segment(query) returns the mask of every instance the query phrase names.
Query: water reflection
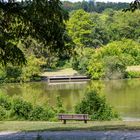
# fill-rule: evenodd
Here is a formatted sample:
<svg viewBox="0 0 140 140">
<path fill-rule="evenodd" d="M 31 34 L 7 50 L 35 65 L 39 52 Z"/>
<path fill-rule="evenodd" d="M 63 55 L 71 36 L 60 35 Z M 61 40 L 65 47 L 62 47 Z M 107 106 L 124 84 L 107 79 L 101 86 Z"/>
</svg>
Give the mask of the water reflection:
<svg viewBox="0 0 140 140">
<path fill-rule="evenodd" d="M 114 106 L 117 110 L 123 117 L 127 117 L 140 118 L 140 80 L 138 79 L 134 79 L 132 80 L 122 80 L 102 81 L 91 81 L 87 83 L 71 83 L 65 84 L 67 83 L 59 84 L 52 84 L 50 85 L 46 82 L 29 83 L 19 84 L 6 84 L 0 85 L 0 93 L 9 94 L 7 95 L 13 96 L 18 95 L 16 96 L 21 96 L 26 100 L 31 102 L 34 104 L 45 105 L 48 103 L 54 106 L 56 102 L 56 97 L 59 96 L 62 98 L 64 105 L 68 111 L 72 111 L 73 110 L 73 106 L 81 100 L 87 90 L 93 89 L 98 87 L 99 88 L 103 87 L 102 92 L 102 94 L 105 94 L 109 103 Z"/>
</svg>

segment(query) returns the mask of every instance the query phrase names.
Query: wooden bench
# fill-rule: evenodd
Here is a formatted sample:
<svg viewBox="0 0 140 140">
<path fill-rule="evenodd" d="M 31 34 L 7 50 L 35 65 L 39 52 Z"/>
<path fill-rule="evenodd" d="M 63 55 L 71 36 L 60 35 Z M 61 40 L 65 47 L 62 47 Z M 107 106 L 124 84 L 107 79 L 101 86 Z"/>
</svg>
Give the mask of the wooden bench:
<svg viewBox="0 0 140 140">
<path fill-rule="evenodd" d="M 84 121 L 86 124 L 89 119 L 88 114 L 59 114 L 58 117 L 59 120 L 63 120 L 63 123 L 66 124 L 66 120 L 75 120 Z"/>
</svg>

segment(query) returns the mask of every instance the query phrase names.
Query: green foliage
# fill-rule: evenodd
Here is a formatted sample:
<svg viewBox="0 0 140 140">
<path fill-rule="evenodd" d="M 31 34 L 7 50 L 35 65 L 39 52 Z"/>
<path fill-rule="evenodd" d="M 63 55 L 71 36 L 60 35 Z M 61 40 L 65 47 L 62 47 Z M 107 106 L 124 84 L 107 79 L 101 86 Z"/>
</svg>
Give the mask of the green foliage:
<svg viewBox="0 0 140 140">
<path fill-rule="evenodd" d="M 33 121 L 41 120 L 45 120 L 46 121 L 51 119 L 49 118 L 53 118 L 55 113 L 53 111 L 51 108 L 45 109 L 43 107 L 39 106 L 35 106 L 31 112 L 31 115 L 29 117 L 30 120 L 35 120 Z"/>
<path fill-rule="evenodd" d="M 26 66 L 22 68 L 22 72 L 20 78 L 21 81 L 30 81 L 34 76 L 38 76 L 40 74 L 41 70 L 41 65 L 45 64 L 44 63 L 42 59 L 39 59 L 37 58 L 33 55 L 32 55 L 28 57 L 27 61 L 27 65 Z"/>
<path fill-rule="evenodd" d="M 39 105 L 36 103 L 37 104 L 32 104 L 29 102 L 21 98 L 16 96 L 17 97 L 11 97 L 4 95 L 0 94 L 0 120 L 22 120 L 43 121 L 56 121 L 57 119 L 57 114 L 60 113 L 64 113 L 65 111 L 60 96 L 57 97 L 57 103 L 55 107 L 51 107 L 49 104 L 45 105 Z"/>
<path fill-rule="evenodd" d="M 129 8 L 128 8 L 123 11 L 130 11 L 134 12 L 136 9 L 140 9 L 140 0 L 135 0 L 131 2 Z"/>
<path fill-rule="evenodd" d="M 92 19 L 91 21 L 90 15 L 91 14 L 87 13 L 83 10 L 78 10 L 76 11 L 71 14 L 71 18 L 70 19 L 67 23 L 67 26 L 68 34 L 72 37 L 73 41 L 76 45 L 76 46 L 81 47 L 88 46 L 86 47 L 91 46 L 90 43 L 92 41 L 88 40 L 90 39 L 90 35 L 92 32 L 92 30 L 91 30 L 93 26 Z"/>
<path fill-rule="evenodd" d="M 92 90 L 88 92 L 79 104 L 77 104 L 75 108 L 75 112 L 78 113 L 88 114 L 90 115 L 92 120 L 106 120 L 119 119 L 119 116 L 107 102 L 105 96 L 101 96 L 99 92 L 96 90 Z"/>
<path fill-rule="evenodd" d="M 101 79 L 105 78 L 110 79 L 117 79 L 124 78 L 125 76 L 125 74 L 126 66 L 137 65 L 139 65 L 140 63 L 140 44 L 134 41 L 126 39 L 121 40 L 123 41 L 115 41 L 111 43 L 110 43 L 106 46 L 98 49 L 97 48 L 96 53 L 93 54 L 88 64 L 88 69 L 87 73 L 91 76 L 92 79 Z"/>
<path fill-rule="evenodd" d="M 105 67 L 104 65 L 105 78 L 108 79 L 120 79 L 125 78 L 125 73 L 126 67 L 124 63 L 123 63 L 119 57 L 115 56 L 108 56 L 108 57 L 104 59 L 104 63 Z"/>
<path fill-rule="evenodd" d="M 120 11 L 116 12 L 114 11 L 109 14 L 102 15 L 102 16 L 106 16 L 105 20 L 104 18 L 105 23 L 104 23 L 105 25 L 106 30 L 107 28 L 108 34 L 110 36 L 110 40 L 121 40 L 122 38 L 126 38 L 131 39 L 138 40 L 140 34 L 139 30 L 139 26 L 140 16 L 139 17 L 140 11 L 138 10 L 134 12 L 125 12 L 127 13 Z"/>
<path fill-rule="evenodd" d="M 39 75 L 41 71 L 41 66 L 45 63 L 43 59 L 41 58 L 37 58 L 33 55 L 31 53 L 31 55 L 27 57 L 27 61 L 26 66 L 22 67 L 18 66 L 7 65 L 7 67 L 2 69 L 5 69 L 5 73 L 3 72 L 4 70 L 2 71 L 0 76 L 2 77 L 0 79 L 5 82 L 18 82 L 22 81 L 25 82 L 33 80 L 37 80 L 39 79 L 40 81 L 39 76 Z M 34 78 L 35 77 L 37 78 Z"/>
<path fill-rule="evenodd" d="M 0 81 L 3 81 L 4 80 L 6 76 L 6 72 L 5 71 L 2 67 L 1 65 L 0 68 Z"/>
<path fill-rule="evenodd" d="M 11 108 L 11 103 L 9 98 L 8 97 L 8 96 L 0 94 L 0 106 L 7 110 L 10 110 Z"/>
<path fill-rule="evenodd" d="M 140 15 L 140 11 L 138 10 L 132 13 L 133 12 L 125 12 L 127 13 L 120 11 L 115 11 L 111 9 L 106 9 L 102 14 L 94 13 L 88 13 L 82 10 L 73 11 L 71 14 L 69 22 L 67 24 L 68 34 L 73 37 L 72 38 L 76 46 L 77 47 L 81 46 L 82 47 L 93 47 L 98 48 L 103 45 L 105 45 L 110 42 L 118 40 L 119 41 L 123 39 L 124 38 L 132 39 L 136 41 L 139 41 L 140 31 L 140 27 L 139 23 L 140 19 L 139 13 Z"/>
<path fill-rule="evenodd" d="M 138 71 L 127 71 L 126 74 L 126 78 L 140 78 L 140 72 Z"/>
<path fill-rule="evenodd" d="M 70 62 L 72 67 L 77 70 L 81 73 L 87 74 L 85 73 L 87 73 L 87 69 L 89 61 L 94 53 L 95 53 L 95 50 L 90 48 L 85 48 L 83 49 L 79 49 L 77 50 L 77 54 L 73 57 L 72 57 Z"/>
<path fill-rule="evenodd" d="M 2 107 L 0 105 L 0 121 L 4 120 L 6 116 L 6 110 Z"/>
<path fill-rule="evenodd" d="M 78 48 L 81 47 L 92 47 L 96 48 L 102 45 L 107 43 L 109 39 L 107 33 L 107 31 L 105 31 L 104 25 L 101 24 L 102 21 L 101 20 L 99 15 L 95 13 L 93 14 L 88 13 L 83 10 L 78 10 L 71 13 L 70 19 L 67 23 L 68 34 L 71 36 L 72 36 L 73 41 Z"/>
<path fill-rule="evenodd" d="M 29 102 L 24 101 L 23 99 L 19 98 L 17 98 L 17 97 L 13 99 L 12 104 L 12 115 L 17 117 L 19 119 L 26 119 L 24 120 L 28 119 L 30 114 L 33 107 L 32 106 Z"/>
<path fill-rule="evenodd" d="M 105 77 L 105 75 L 103 63 L 99 62 L 90 62 L 88 66 L 88 72 L 87 72 L 90 77 L 95 80 L 98 80 L 104 77 Z"/>
<path fill-rule="evenodd" d="M 0 27 L 1 31 L 0 38 L 0 60 L 3 65 L 10 63 L 14 65 L 21 65 L 26 63 L 26 59 L 25 54 L 24 54 L 22 49 L 18 46 L 19 41 L 22 41 L 22 43 L 26 44 L 26 42 L 24 42 L 29 35 L 34 39 L 42 43 L 44 47 L 45 48 L 46 48 L 52 52 L 58 52 L 59 54 L 68 49 L 68 47 L 65 47 L 65 42 L 67 43 L 68 42 L 67 35 L 65 31 L 65 22 L 68 18 L 68 14 L 67 12 L 63 10 L 61 2 L 59 0 L 55 1 L 47 1 L 43 0 L 37 1 L 39 0 L 28 1 L 16 2 L 15 0 L 11 1 L 0 0 Z"/>
<path fill-rule="evenodd" d="M 20 48 L 18 46 L 18 37 L 19 33 L 17 32 L 22 32 L 22 26 L 19 26 L 18 22 L 20 22 L 21 21 L 17 19 L 15 15 L 11 16 L 2 9 L 2 3 L 0 2 L 0 33 L 0 52 L 0 63 L 5 66 L 6 64 L 10 63 L 14 65 L 22 65 L 26 63 L 26 60 L 24 54 Z M 16 25 L 16 29 L 15 27 Z"/>
<path fill-rule="evenodd" d="M 57 96 L 56 100 L 57 99 L 56 105 L 56 109 L 57 113 L 65 113 L 66 112 L 63 106 L 62 100 L 60 96 Z"/>
<path fill-rule="evenodd" d="M 5 82 L 18 82 L 20 79 L 21 73 L 22 71 L 20 67 L 11 66 L 7 66 L 6 69 L 6 73 Z"/>
</svg>

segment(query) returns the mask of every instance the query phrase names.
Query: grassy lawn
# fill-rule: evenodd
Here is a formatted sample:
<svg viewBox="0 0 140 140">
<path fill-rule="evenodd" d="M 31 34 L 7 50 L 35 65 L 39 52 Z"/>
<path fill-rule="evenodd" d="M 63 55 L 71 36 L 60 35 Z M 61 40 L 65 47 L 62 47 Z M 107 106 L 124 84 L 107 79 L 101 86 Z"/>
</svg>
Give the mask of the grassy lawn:
<svg viewBox="0 0 140 140">
<path fill-rule="evenodd" d="M 46 131 L 44 130 L 51 131 L 61 131 L 82 130 L 127 130 L 125 129 L 132 130 L 140 130 L 140 122 L 138 121 L 133 122 L 131 121 L 113 121 L 93 122 L 89 122 L 86 124 L 83 123 L 85 122 L 82 122 L 68 121 L 67 124 L 62 124 L 62 122 L 53 122 L 37 121 L 31 122 L 33 121 L 1 121 L 0 124 L 0 131 Z"/>
<path fill-rule="evenodd" d="M 52 71 L 48 72 L 41 73 L 43 74 L 40 76 L 59 76 L 72 75 L 78 75 L 78 72 L 77 71 L 72 69 L 73 68 L 64 68 L 66 69 Z"/>
</svg>

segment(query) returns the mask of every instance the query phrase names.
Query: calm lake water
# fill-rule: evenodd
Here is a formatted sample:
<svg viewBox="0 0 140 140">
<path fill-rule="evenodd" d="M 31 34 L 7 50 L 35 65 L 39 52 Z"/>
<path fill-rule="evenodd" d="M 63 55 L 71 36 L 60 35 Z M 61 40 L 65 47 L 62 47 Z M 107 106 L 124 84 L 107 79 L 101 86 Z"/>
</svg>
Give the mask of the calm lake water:
<svg viewBox="0 0 140 140">
<path fill-rule="evenodd" d="M 93 89 L 98 86 L 104 87 L 103 88 L 101 93 L 106 95 L 107 100 L 112 106 L 116 108 L 116 110 L 120 113 L 122 117 L 124 117 L 128 119 L 140 119 L 140 79 L 134 79 L 130 80 L 123 80 L 103 81 L 94 81 L 79 83 L 67 83 L 49 84 L 46 82 L 38 82 L 19 84 L 1 84 L 0 87 L 0 93 L 9 94 L 7 95 L 14 96 L 21 96 L 26 100 L 31 102 L 34 104 L 45 104 L 49 103 L 53 106 L 55 106 L 56 101 L 56 97 L 59 95 L 62 99 L 65 107 L 68 111 L 72 111 L 74 109 L 74 105 L 80 101 L 86 92 L 88 90 Z"/>
</svg>

